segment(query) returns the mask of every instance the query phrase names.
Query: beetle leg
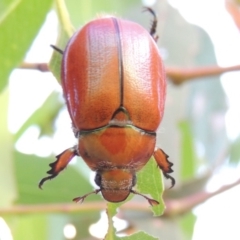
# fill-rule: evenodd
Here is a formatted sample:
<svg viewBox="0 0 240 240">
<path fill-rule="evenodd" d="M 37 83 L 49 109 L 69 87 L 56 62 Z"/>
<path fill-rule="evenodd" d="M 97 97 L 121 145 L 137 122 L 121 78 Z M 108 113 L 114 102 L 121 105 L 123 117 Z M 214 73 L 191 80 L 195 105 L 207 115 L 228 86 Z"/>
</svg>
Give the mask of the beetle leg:
<svg viewBox="0 0 240 240">
<path fill-rule="evenodd" d="M 58 175 L 68 164 L 74 156 L 78 155 L 76 151 L 75 147 L 71 148 L 70 148 L 64 151 L 60 154 L 56 156 L 57 160 L 54 162 L 49 164 L 49 166 L 52 168 L 46 173 L 50 174 L 50 176 L 43 178 L 39 183 L 39 188 L 41 189 L 45 181 L 52 179 Z"/>
<path fill-rule="evenodd" d="M 74 198 L 73 201 L 77 203 L 83 203 L 83 202 L 87 196 L 88 196 L 95 193 L 95 194 L 99 194 L 97 193 L 101 191 L 101 189 L 97 189 L 93 191 L 84 195 L 84 196 Z"/>
<path fill-rule="evenodd" d="M 169 177 L 171 180 L 171 189 L 175 184 L 175 179 L 171 176 L 168 174 L 170 173 L 174 172 L 173 171 L 171 167 L 173 166 L 173 162 L 172 164 L 169 160 L 168 162 L 168 156 L 163 150 L 158 148 L 154 153 L 153 155 L 157 163 L 159 168 L 163 171 L 164 176 L 168 179 Z"/>
<path fill-rule="evenodd" d="M 148 201 L 151 206 L 156 206 L 160 203 L 159 202 L 153 199 L 149 198 L 146 196 L 142 194 L 131 189 L 130 192 L 134 194 L 139 195 L 143 197 Z"/>
<path fill-rule="evenodd" d="M 156 34 L 157 23 L 158 21 L 157 22 L 157 17 L 155 13 L 152 9 L 148 7 L 144 7 L 144 10 L 142 11 L 148 11 L 153 15 L 153 19 L 152 24 L 150 30 L 150 32 L 149 32 L 151 36 L 152 36 L 155 41 L 156 43 L 158 39 L 158 36 L 154 34 Z"/>
<path fill-rule="evenodd" d="M 63 54 L 63 50 L 62 50 L 56 46 L 54 45 L 50 45 L 53 49 L 61 54 Z"/>
</svg>

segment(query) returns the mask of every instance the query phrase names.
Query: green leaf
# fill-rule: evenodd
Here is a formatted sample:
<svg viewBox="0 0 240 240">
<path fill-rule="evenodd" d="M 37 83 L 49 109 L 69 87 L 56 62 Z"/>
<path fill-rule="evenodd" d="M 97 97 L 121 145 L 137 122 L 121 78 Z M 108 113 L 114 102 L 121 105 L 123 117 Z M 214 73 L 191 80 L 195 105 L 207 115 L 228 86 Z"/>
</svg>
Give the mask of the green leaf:
<svg viewBox="0 0 240 240">
<path fill-rule="evenodd" d="M 119 204 L 109 203 L 108 201 L 107 205 L 107 209 L 108 223 L 108 230 L 106 235 L 104 239 L 105 240 L 115 240 L 119 239 L 116 235 L 116 230 L 113 225 L 113 221 L 112 219 L 114 215 L 115 215 L 117 211 L 117 206 L 118 208 Z"/>
<path fill-rule="evenodd" d="M 181 227 L 186 236 L 185 239 L 192 239 L 193 234 L 194 230 L 194 228 L 196 220 L 196 216 L 191 212 L 188 213 L 183 216 L 179 220 Z"/>
<path fill-rule="evenodd" d="M 137 240 L 142 239 L 151 240 L 155 240 L 158 238 L 155 238 L 143 232 L 139 232 L 126 237 L 120 237 L 116 236 L 116 229 L 114 228 L 113 221 L 113 217 L 117 212 L 117 207 L 118 207 L 123 204 L 125 202 L 118 204 L 111 203 L 107 203 L 107 210 L 108 222 L 109 226 L 108 227 L 108 231 L 104 239 L 105 240 Z"/>
<path fill-rule="evenodd" d="M 231 142 L 230 149 L 230 162 L 236 164 L 240 162 L 240 147 L 239 149 L 240 143 L 240 135 L 232 144 Z"/>
<path fill-rule="evenodd" d="M 0 134 L 1 132 L 0 143 L 1 148 L 0 155 L 0 195 L 1 197 L 0 206 L 3 207 L 10 205 L 17 196 L 16 185 L 15 180 L 15 176 L 14 172 L 15 172 L 13 160 L 13 153 L 14 143 L 12 135 L 8 130 L 7 118 L 8 116 L 8 107 L 9 93 L 8 89 L 4 90 L 0 96 L 1 115 L 0 120 Z"/>
<path fill-rule="evenodd" d="M 164 189 L 163 179 L 161 170 L 158 167 L 156 162 L 154 158 L 152 157 L 144 167 L 137 175 L 137 190 L 142 194 L 150 194 L 153 199 L 158 201 L 160 205 L 154 206 L 151 208 L 154 214 L 154 216 L 159 216 L 163 214 L 165 207 L 162 196 Z"/>
<path fill-rule="evenodd" d="M 116 234 L 116 229 L 114 228 L 113 221 L 112 219 L 115 214 L 116 216 L 117 210 L 117 208 L 121 205 L 130 200 L 131 199 L 129 199 L 125 201 L 120 203 L 114 204 L 116 203 L 107 203 L 107 210 L 108 222 L 109 226 L 108 227 L 108 231 L 104 239 L 105 240 L 137 240 L 142 239 L 151 240 L 155 240 L 158 238 L 155 238 L 143 232 L 139 232 L 126 237 L 117 237 Z"/>
<path fill-rule="evenodd" d="M 8 80 L 8 77 L 12 70 L 14 68 L 21 63 L 28 49 L 38 32 L 45 19 L 46 15 L 50 8 L 53 0 L 34 0 L 36 1 L 28 0 L 22 0 L 20 1 L 15 1 L 8 9 L 7 13 L 0 20 L 0 50 L 1 54 L 0 63 L 1 68 L 0 75 L 0 90 L 1 92 L 6 85 Z"/>
<path fill-rule="evenodd" d="M 15 166 L 16 172 L 17 186 L 19 193 L 19 198 L 17 199 L 17 203 L 22 204 L 57 203 L 64 202 L 71 203 L 73 198 L 91 191 L 92 187 L 87 179 L 77 171 L 75 167 L 70 165 L 55 178 L 52 180 L 45 183 L 42 190 L 39 189 L 38 186 L 39 181 L 44 177 L 48 175 L 46 172 L 51 168 L 48 165 L 48 164 L 55 161 L 54 157 L 52 158 L 41 158 L 34 155 L 28 155 L 17 152 L 15 152 Z M 91 195 L 87 200 L 93 200 L 100 199 L 100 196 L 96 195 Z M 80 158 L 79 161 L 83 161 Z"/>
<path fill-rule="evenodd" d="M 155 200 L 159 201 L 159 205 L 157 206 L 153 206 L 152 208 L 152 212 L 153 210 L 155 216 L 159 216 L 159 215 L 163 214 L 165 207 L 162 197 L 163 191 L 164 189 L 162 176 L 161 172 L 157 166 L 156 161 L 152 157 L 147 164 L 144 167 L 137 175 L 137 187 L 136 187 L 141 194 L 150 194 L 153 198 Z M 116 215 L 117 211 L 117 207 L 118 208 L 133 197 L 133 194 L 127 198 L 128 199 L 123 202 L 119 203 L 107 203 L 107 213 L 109 224 L 108 232 L 105 238 L 105 240 L 113 240 L 124 239 L 126 238 L 118 238 L 116 235 L 116 231 L 113 225 L 113 221 L 112 218 Z M 127 239 L 155 239 L 148 235 L 142 232 L 132 235 L 131 238 L 129 236 Z M 149 237 L 150 238 L 138 238 L 139 236 L 144 237 L 145 235 Z"/>
<path fill-rule="evenodd" d="M 18 131 L 14 136 L 15 137 L 15 141 L 17 141 L 26 130 L 32 125 L 37 125 L 39 126 L 41 130 L 41 134 L 52 134 L 53 130 L 53 122 L 58 114 L 60 109 L 61 109 L 62 105 L 59 100 L 59 93 L 55 92 L 52 92 L 49 96 L 41 106 L 41 107 L 36 110 L 21 127 Z"/>
<path fill-rule="evenodd" d="M 112 219 L 117 213 L 117 209 L 122 205 L 128 201 L 132 199 L 133 196 L 131 194 L 125 201 L 118 203 L 112 203 L 108 202 L 107 205 L 107 209 L 108 223 L 108 231 L 106 237 L 105 235 L 105 240 L 118 239 L 119 239 L 116 235 L 116 231 L 113 225 L 113 221 Z"/>
<path fill-rule="evenodd" d="M 11 9 L 16 3 L 16 1 L 12 0 L 1 0 L 0 3 L 0 22 L 1 20 L 1 19 L 5 17 Z"/>
<path fill-rule="evenodd" d="M 149 235 L 146 233 L 141 231 L 141 232 L 136 233 L 130 236 L 118 238 L 121 240 L 144 240 L 142 239 L 147 240 L 159 240 L 159 239 Z"/>
<path fill-rule="evenodd" d="M 190 125 L 187 121 L 183 121 L 179 123 L 179 128 L 181 132 L 181 167 L 182 165 L 181 172 L 181 176 L 183 180 L 187 180 L 192 178 L 193 176 L 194 178 L 195 170 L 195 164 L 196 158 L 193 141 L 193 137 L 190 129 Z"/>
<path fill-rule="evenodd" d="M 95 18 L 105 14 L 112 15 L 116 15 L 122 17 L 126 11 L 127 11 L 132 8 L 137 9 L 136 12 L 138 11 L 137 6 L 138 5 L 140 5 L 139 12 L 140 15 L 141 13 L 141 6 L 137 0 L 127 1 L 123 1 L 101 0 L 103 1 L 90 0 L 88 1 L 80 0 L 76 2 L 75 0 L 67 0 L 66 3 L 68 9 L 71 14 L 70 18 L 74 26 L 78 29 L 81 25 L 86 23 L 86 21 L 89 21 Z M 131 13 L 132 15 L 132 10 Z"/>
<path fill-rule="evenodd" d="M 56 45 L 56 46 L 62 50 L 64 50 L 67 43 L 69 39 L 73 34 L 74 33 L 74 29 L 72 26 L 64 1 L 62 0 L 57 0 L 56 3 L 56 8 L 58 16 L 60 22 L 60 26 L 58 39 Z M 60 82 L 61 78 L 60 74 L 61 72 L 61 68 L 62 54 L 56 51 L 54 51 L 51 59 L 49 64 L 49 68 L 58 81 Z"/>
<path fill-rule="evenodd" d="M 137 173 L 137 185 L 136 187 L 139 193 L 144 194 L 150 194 L 153 199 L 158 201 L 159 205 L 153 207 L 149 206 L 149 209 L 152 209 L 154 216 L 159 216 L 163 214 L 165 207 L 164 202 L 162 196 L 164 189 L 162 173 L 157 166 L 155 159 L 152 157 L 140 172 Z M 124 202 L 118 203 L 108 203 L 107 213 L 112 217 L 117 213 L 117 208 L 124 204 L 126 202 L 130 200 L 135 195 L 131 194 Z"/>
<path fill-rule="evenodd" d="M 43 215 L 38 214 L 34 215 L 26 215 L 16 216 L 8 218 L 7 219 L 8 224 L 11 226 L 11 230 L 13 237 L 14 240 L 30 239 L 39 240 L 48 239 L 48 226 L 47 215 Z"/>
</svg>

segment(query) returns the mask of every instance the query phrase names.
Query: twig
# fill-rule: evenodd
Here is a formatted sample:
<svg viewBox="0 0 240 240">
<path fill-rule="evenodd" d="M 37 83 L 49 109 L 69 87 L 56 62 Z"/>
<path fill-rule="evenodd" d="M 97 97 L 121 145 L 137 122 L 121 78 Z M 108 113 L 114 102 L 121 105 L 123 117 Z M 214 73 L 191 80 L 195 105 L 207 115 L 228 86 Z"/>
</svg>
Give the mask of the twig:
<svg viewBox="0 0 240 240">
<path fill-rule="evenodd" d="M 84 204 L 63 203 L 63 204 L 59 203 L 53 204 L 49 204 L 27 205 L 17 205 L 7 208 L 0 208 L 0 215 L 9 214 L 21 214 L 42 213 L 65 213 L 86 212 L 92 212 L 102 210 L 106 208 L 106 202 L 102 201 L 95 201 L 93 202 L 84 202 Z M 148 203 L 144 204 L 141 202 L 136 202 L 132 201 L 125 204 L 121 207 L 121 209 L 137 211 L 149 211 L 149 207 Z"/>
<path fill-rule="evenodd" d="M 195 79 L 200 78 L 211 76 L 215 76 L 228 72 L 235 71 L 239 71 L 240 69 L 240 65 L 236 65 L 236 66 L 225 67 L 213 66 L 200 67 L 188 68 L 168 67 L 166 67 L 166 74 L 169 80 L 173 82 L 174 84 L 178 85 L 183 83 L 183 82 Z M 46 63 L 28 63 L 24 62 L 18 67 L 24 69 L 38 70 L 44 72 L 49 71 L 48 64 Z"/>
<path fill-rule="evenodd" d="M 177 85 L 181 84 L 186 81 L 193 80 L 193 79 L 220 75 L 227 72 L 235 71 L 239 71 L 240 69 L 240 65 L 236 65 L 236 66 L 225 67 L 213 66 L 200 67 L 188 68 L 167 67 L 166 70 L 167 77 L 168 77 L 170 81 Z"/>
<path fill-rule="evenodd" d="M 18 67 L 21 69 L 37 70 L 40 71 L 44 72 L 48 72 L 49 70 L 48 64 L 46 63 L 30 63 L 24 62 Z"/>
<path fill-rule="evenodd" d="M 106 203 L 102 201 L 95 202 L 86 202 L 83 204 L 70 204 L 66 203 L 62 204 L 50 204 L 28 205 L 18 205 L 7 208 L 0 208 L 0 215 L 20 214 L 45 213 L 62 213 L 85 212 L 98 211 L 106 208 Z M 225 185 L 213 192 L 208 192 L 204 191 L 188 196 L 184 198 L 173 200 L 167 199 L 165 200 L 166 208 L 164 216 L 169 217 L 180 215 L 188 212 L 195 207 L 216 195 L 226 191 L 240 184 L 240 179 L 235 182 L 231 184 Z M 146 203 L 130 201 L 120 207 L 122 210 L 135 211 L 149 211 L 149 206 L 146 201 Z"/>
<path fill-rule="evenodd" d="M 238 28 L 239 30 L 240 28 L 240 16 L 239 1 L 237 4 L 237 1 L 229 0 L 225 0 L 225 5 L 226 9 L 229 13 L 233 19 L 235 23 Z"/>
<path fill-rule="evenodd" d="M 169 200 L 165 202 L 166 204 L 166 210 L 164 214 L 164 215 L 169 217 L 183 214 L 188 212 L 198 205 L 213 197 L 230 189 L 240 184 L 240 179 L 235 182 L 221 187 L 217 190 L 213 192 L 208 192 L 204 191 L 197 193 L 194 194 L 181 199 L 173 200 Z"/>
</svg>

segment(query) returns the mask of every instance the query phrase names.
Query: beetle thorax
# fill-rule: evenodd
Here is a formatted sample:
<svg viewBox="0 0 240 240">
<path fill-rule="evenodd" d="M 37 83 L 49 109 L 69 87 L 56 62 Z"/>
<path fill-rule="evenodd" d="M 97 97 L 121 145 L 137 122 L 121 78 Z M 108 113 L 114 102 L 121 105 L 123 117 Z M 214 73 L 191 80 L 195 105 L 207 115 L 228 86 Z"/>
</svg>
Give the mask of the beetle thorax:
<svg viewBox="0 0 240 240">
<path fill-rule="evenodd" d="M 87 134 L 83 134 L 79 139 L 78 149 L 79 153 L 88 165 L 93 171 L 101 171 L 119 169 L 126 169 L 135 171 L 139 170 L 144 166 L 151 156 L 154 150 L 155 146 L 155 136 L 147 134 L 141 134 L 143 133 L 131 125 L 123 127 L 115 126 L 111 126 L 91 132 Z"/>
</svg>

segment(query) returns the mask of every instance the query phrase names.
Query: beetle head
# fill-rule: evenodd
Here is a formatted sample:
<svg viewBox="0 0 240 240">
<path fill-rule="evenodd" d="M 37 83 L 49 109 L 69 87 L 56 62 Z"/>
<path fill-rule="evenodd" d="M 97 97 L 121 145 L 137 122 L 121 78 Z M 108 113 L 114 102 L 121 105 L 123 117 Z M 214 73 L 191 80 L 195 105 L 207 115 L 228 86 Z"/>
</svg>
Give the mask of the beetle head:
<svg viewBox="0 0 240 240">
<path fill-rule="evenodd" d="M 106 200 L 110 202 L 114 202 L 115 203 L 124 201 L 129 195 L 131 193 L 142 196 L 143 197 L 148 201 L 150 205 L 155 206 L 159 204 L 159 202 L 131 189 L 136 183 L 136 176 L 133 172 L 126 169 L 113 169 L 109 170 L 110 169 L 103 171 L 98 171 L 95 178 L 95 182 L 100 188 L 83 196 L 79 197 L 73 199 L 73 201 L 78 202 L 83 202 L 85 198 L 91 194 L 95 193 L 96 194 L 101 191 L 104 198 Z"/>
<path fill-rule="evenodd" d="M 109 170 L 110 169 L 103 171 L 98 171 L 96 175 L 95 180 L 96 184 L 100 187 L 104 199 L 110 202 L 121 202 L 125 200 L 129 195 L 133 186 L 136 184 L 136 179 L 135 174 L 128 170 L 122 169 L 113 169 Z"/>
</svg>

